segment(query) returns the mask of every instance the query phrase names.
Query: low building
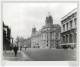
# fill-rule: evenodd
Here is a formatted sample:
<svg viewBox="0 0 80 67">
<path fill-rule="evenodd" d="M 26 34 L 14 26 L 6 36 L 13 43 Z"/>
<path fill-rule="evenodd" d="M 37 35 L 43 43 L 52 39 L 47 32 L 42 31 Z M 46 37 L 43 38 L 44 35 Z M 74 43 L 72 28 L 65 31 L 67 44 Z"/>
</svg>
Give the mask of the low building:
<svg viewBox="0 0 80 67">
<path fill-rule="evenodd" d="M 32 27 L 31 41 L 31 47 L 34 48 L 54 48 L 58 46 L 60 41 L 60 37 L 61 29 L 60 25 L 56 24 L 53 24 L 53 17 L 50 15 L 49 15 L 46 17 L 45 24 L 42 28 L 42 30 L 41 28 L 38 32 L 35 27 L 33 29 Z"/>
<path fill-rule="evenodd" d="M 62 27 L 61 31 L 61 35 L 62 41 L 61 46 L 64 47 L 68 47 L 72 48 L 76 46 L 76 39 L 77 31 L 76 33 L 77 26 L 76 28 L 77 18 L 77 9 L 75 9 L 73 10 L 63 17 L 61 19 L 61 29 Z"/>
</svg>

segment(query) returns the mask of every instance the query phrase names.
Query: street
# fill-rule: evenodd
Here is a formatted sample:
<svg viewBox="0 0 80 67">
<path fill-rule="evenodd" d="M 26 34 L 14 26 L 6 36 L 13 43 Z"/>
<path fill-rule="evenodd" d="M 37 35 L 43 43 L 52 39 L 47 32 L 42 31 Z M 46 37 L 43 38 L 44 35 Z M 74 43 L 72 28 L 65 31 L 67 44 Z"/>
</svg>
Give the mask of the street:
<svg viewBox="0 0 80 67">
<path fill-rule="evenodd" d="M 75 61 L 77 56 L 76 52 L 77 46 L 78 45 L 77 42 L 77 2 L 75 3 L 54 3 L 50 2 L 52 3 L 33 3 L 35 4 L 30 3 L 28 4 L 24 3 L 17 4 L 19 3 L 4 4 L 3 7 L 2 12 L 3 10 L 2 27 L 3 27 L 2 30 L 3 35 L 2 37 L 2 41 L 3 57 L 1 57 L 5 60 L 12 61 Z"/>
<path fill-rule="evenodd" d="M 19 51 L 18 50 L 17 56 L 15 56 L 13 51 L 7 51 L 5 52 L 7 53 L 3 52 L 3 58 L 4 60 L 15 61 L 23 61 L 27 60 L 27 61 L 31 60 L 28 56 L 23 53 L 25 52 Z"/>
<path fill-rule="evenodd" d="M 41 49 L 37 48 L 31 48 L 33 49 L 30 48 L 25 49 L 27 50 L 18 51 L 18 53 L 16 57 L 15 57 L 13 52 L 10 51 L 5 54 L 4 55 L 4 59 L 6 60 L 19 61 L 71 61 L 76 60 L 76 49 L 60 49 L 50 48 L 52 49 L 48 48 L 50 49 L 46 48 Z"/>
<path fill-rule="evenodd" d="M 71 61 L 76 60 L 76 49 L 71 50 L 73 49 L 66 49 L 68 50 L 64 49 L 52 49 L 54 48 L 50 49 L 39 49 L 35 48 L 37 49 L 33 48 L 35 49 L 30 49 L 28 52 L 28 54 L 27 52 L 23 51 L 27 54 L 29 55 L 28 56 L 36 61 Z"/>
</svg>

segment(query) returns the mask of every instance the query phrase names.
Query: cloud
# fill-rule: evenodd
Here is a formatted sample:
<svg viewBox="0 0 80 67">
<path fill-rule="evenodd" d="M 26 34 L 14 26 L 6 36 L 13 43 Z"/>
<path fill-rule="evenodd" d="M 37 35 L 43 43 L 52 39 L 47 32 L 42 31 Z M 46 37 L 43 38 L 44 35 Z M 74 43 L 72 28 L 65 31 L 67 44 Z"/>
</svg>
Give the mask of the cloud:
<svg viewBox="0 0 80 67">
<path fill-rule="evenodd" d="M 45 25 L 45 19 L 48 14 L 49 11 L 53 17 L 53 23 L 56 24 L 54 23 L 60 24 L 60 18 L 64 16 L 73 9 L 77 7 L 77 4 L 75 3 L 4 3 L 3 6 L 3 19 L 5 24 L 10 26 L 11 30 L 12 37 L 16 38 L 18 36 L 22 36 L 27 38 L 28 37 L 31 35 L 32 27 L 35 25 L 38 31 L 43 25 Z"/>
</svg>

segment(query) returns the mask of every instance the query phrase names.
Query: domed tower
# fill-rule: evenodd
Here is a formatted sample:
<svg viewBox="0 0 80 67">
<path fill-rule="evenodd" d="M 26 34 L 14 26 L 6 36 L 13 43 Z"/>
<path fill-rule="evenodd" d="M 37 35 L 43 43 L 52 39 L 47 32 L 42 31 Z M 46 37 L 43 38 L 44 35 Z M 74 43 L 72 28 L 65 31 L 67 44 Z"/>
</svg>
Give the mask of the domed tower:
<svg viewBox="0 0 80 67">
<path fill-rule="evenodd" d="M 53 25 L 53 19 L 51 15 L 49 14 L 46 18 L 45 22 L 46 26 L 49 26 Z"/>
<path fill-rule="evenodd" d="M 36 27 L 32 28 L 32 34 L 35 34 L 36 32 L 36 28 L 34 28 Z"/>
</svg>

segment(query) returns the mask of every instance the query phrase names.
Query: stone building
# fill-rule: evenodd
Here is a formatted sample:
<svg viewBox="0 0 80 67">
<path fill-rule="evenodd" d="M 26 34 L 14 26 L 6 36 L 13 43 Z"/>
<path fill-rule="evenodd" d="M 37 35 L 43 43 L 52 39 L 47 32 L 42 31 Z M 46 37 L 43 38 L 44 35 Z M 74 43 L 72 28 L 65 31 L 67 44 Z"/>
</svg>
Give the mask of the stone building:
<svg viewBox="0 0 80 67">
<path fill-rule="evenodd" d="M 41 28 L 38 32 L 35 27 L 33 29 L 32 27 L 31 41 L 31 47 L 34 48 L 54 48 L 58 46 L 60 42 L 60 35 L 61 29 L 60 25 L 56 24 L 53 24 L 53 17 L 50 15 L 49 15 L 46 17 L 45 24 L 42 28 L 42 30 Z"/>
<path fill-rule="evenodd" d="M 22 48 L 26 49 L 27 48 L 31 48 L 31 38 L 30 37 L 26 39 L 26 38 L 21 37 L 17 37 L 16 40 L 17 45 L 19 48 L 20 51 Z"/>
<path fill-rule="evenodd" d="M 3 23 L 3 50 L 10 50 L 11 46 L 11 30 L 8 26 Z"/>
<path fill-rule="evenodd" d="M 23 47 L 27 48 L 31 48 L 31 39 L 29 38 L 25 39 L 24 39 L 23 43 Z"/>
<path fill-rule="evenodd" d="M 63 17 L 61 19 L 61 29 L 62 27 L 61 32 L 62 41 L 61 46 L 64 47 L 68 47 L 72 48 L 76 46 L 76 34 L 77 36 L 76 30 L 77 26 L 76 28 L 77 18 L 77 9 L 75 9 L 73 10 Z"/>
</svg>

